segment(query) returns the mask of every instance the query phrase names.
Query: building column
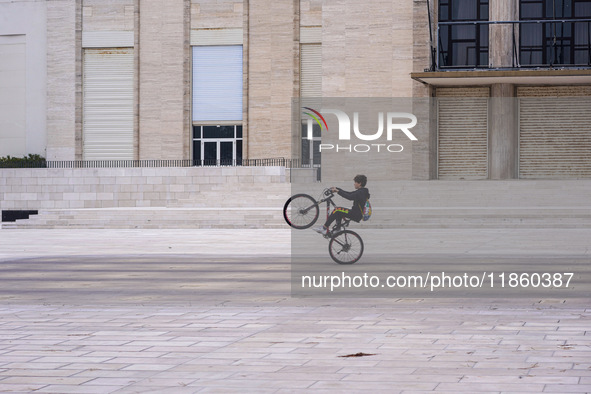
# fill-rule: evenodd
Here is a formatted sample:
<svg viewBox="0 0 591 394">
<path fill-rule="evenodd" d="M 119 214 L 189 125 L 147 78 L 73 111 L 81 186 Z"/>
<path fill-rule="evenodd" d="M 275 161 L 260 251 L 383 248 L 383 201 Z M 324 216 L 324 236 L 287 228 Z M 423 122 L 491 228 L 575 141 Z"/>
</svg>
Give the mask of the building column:
<svg viewBox="0 0 591 394">
<path fill-rule="evenodd" d="M 518 38 L 518 27 L 511 24 L 491 24 L 489 31 L 489 65 L 493 68 L 505 68 L 513 66 L 513 49 L 514 32 L 516 43 Z M 489 21 L 515 21 L 518 17 L 518 0 L 491 0 L 489 6 Z"/>
<path fill-rule="evenodd" d="M 76 125 L 77 62 L 81 57 L 76 53 L 81 50 L 77 46 L 77 17 L 78 3 L 67 0 L 53 0 L 47 2 L 47 144 L 47 148 L 45 156 L 47 160 L 76 160 Z"/>
<path fill-rule="evenodd" d="M 248 28 L 248 98 L 248 148 L 248 159 L 275 157 L 289 157 L 291 150 L 291 99 L 294 95 L 294 82 L 298 66 L 296 61 L 299 50 L 299 42 L 295 40 L 297 29 L 299 32 L 299 20 L 295 15 L 297 9 L 294 1 L 259 0 L 248 2 L 247 12 L 249 17 Z"/>
<path fill-rule="evenodd" d="M 190 85 L 190 73 L 188 53 L 189 41 L 188 35 L 190 4 L 189 0 L 177 1 L 155 0 L 139 0 L 139 41 L 136 46 L 139 50 L 140 67 L 139 72 L 139 159 L 186 159 L 190 136 L 187 104 L 191 101 L 187 90 Z"/>
<path fill-rule="evenodd" d="M 489 113 L 489 179 L 514 179 L 518 177 L 518 135 L 517 108 L 515 94 L 515 87 L 511 84 L 495 84 L 491 86 L 491 93 Z"/>
</svg>

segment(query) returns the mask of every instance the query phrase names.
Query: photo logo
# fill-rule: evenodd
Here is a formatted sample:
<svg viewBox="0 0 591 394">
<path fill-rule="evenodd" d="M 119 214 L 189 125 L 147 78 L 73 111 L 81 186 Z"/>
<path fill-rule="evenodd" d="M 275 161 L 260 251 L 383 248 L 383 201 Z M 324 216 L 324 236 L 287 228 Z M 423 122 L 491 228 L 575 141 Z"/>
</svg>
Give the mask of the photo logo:
<svg viewBox="0 0 591 394">
<path fill-rule="evenodd" d="M 307 110 L 313 113 L 314 114 L 312 114 L 308 112 L 303 112 L 304 114 L 309 116 L 315 120 L 316 122 L 320 127 L 320 128 L 322 132 L 323 127 L 323 123 L 326 129 L 327 130 L 328 130 L 328 126 L 325 119 L 324 118 L 321 114 L 321 113 L 309 107 L 303 107 L 303 109 Z M 309 120 L 308 131 L 307 139 L 312 139 L 312 131 L 311 120 Z M 322 124 L 320 121 L 318 118 L 320 118 L 322 121 Z"/>
<path fill-rule="evenodd" d="M 353 112 L 353 127 L 351 128 L 351 122 L 350 118 L 344 111 L 333 109 L 322 109 L 318 111 L 308 107 L 303 107 L 304 113 L 312 118 L 307 121 L 307 140 L 313 140 L 313 119 L 320 126 L 321 130 L 328 130 L 328 126 L 326 121 L 322 114 L 330 114 L 336 116 L 338 123 L 338 137 L 340 141 L 351 141 L 351 129 L 355 137 L 362 141 L 375 141 L 380 139 L 384 133 L 384 118 L 386 119 L 386 137 L 387 141 L 392 141 L 393 132 L 398 131 L 404 133 L 407 138 L 412 141 L 417 141 L 416 136 L 409 130 L 418 124 L 416 116 L 410 113 L 398 112 L 387 112 L 385 117 L 383 112 L 378 112 L 378 129 L 375 133 L 367 134 L 361 131 L 359 125 L 359 112 Z M 402 145 L 398 144 L 377 144 L 363 144 L 349 145 L 319 144 L 319 152 L 331 150 L 353 152 L 368 152 L 375 149 L 379 152 L 381 148 L 385 148 L 391 153 L 400 152 L 404 149 Z"/>
</svg>

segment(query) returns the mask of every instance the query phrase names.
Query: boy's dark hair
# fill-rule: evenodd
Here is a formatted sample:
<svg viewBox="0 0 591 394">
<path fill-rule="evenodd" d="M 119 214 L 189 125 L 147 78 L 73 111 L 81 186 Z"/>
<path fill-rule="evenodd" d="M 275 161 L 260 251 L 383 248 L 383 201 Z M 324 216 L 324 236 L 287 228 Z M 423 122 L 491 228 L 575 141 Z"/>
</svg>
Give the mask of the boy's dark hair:
<svg viewBox="0 0 591 394">
<path fill-rule="evenodd" d="M 364 175 L 356 175 L 354 179 L 354 182 L 358 183 L 363 187 L 365 187 L 367 182 L 367 177 Z"/>
</svg>

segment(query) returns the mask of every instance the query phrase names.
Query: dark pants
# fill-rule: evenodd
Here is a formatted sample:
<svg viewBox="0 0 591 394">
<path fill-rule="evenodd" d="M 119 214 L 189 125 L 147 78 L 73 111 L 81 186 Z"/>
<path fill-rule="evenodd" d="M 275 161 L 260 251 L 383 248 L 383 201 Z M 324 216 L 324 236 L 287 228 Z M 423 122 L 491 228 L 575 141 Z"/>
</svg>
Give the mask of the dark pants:
<svg viewBox="0 0 591 394">
<path fill-rule="evenodd" d="M 350 215 L 350 209 L 340 207 L 336 207 L 332 212 L 327 219 L 326 224 L 325 222 L 324 227 L 330 229 L 329 225 L 330 226 L 332 222 L 336 220 L 339 227 L 341 223 L 344 218 L 351 218 Z"/>
</svg>

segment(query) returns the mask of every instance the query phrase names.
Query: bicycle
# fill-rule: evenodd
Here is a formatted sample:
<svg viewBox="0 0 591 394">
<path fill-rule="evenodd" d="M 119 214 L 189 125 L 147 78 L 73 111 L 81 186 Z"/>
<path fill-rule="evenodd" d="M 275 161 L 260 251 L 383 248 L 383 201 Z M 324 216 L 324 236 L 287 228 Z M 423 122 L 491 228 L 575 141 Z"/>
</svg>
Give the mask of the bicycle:
<svg viewBox="0 0 591 394">
<path fill-rule="evenodd" d="M 302 193 L 294 195 L 287 200 L 283 209 L 283 216 L 288 225 L 296 229 L 306 229 L 315 224 L 318 219 L 320 210 L 320 205 L 326 202 L 326 217 L 328 218 L 332 210 L 331 207 L 337 207 L 333 201 L 334 193 L 329 189 L 325 189 L 322 194 L 324 198 L 316 200 L 310 195 Z M 337 264 L 353 264 L 361 258 L 364 250 L 364 245 L 362 239 L 356 232 L 347 229 L 351 219 L 345 219 L 340 223 L 336 222 L 324 237 L 326 239 L 330 239 L 328 248 L 331 257 Z"/>
</svg>

